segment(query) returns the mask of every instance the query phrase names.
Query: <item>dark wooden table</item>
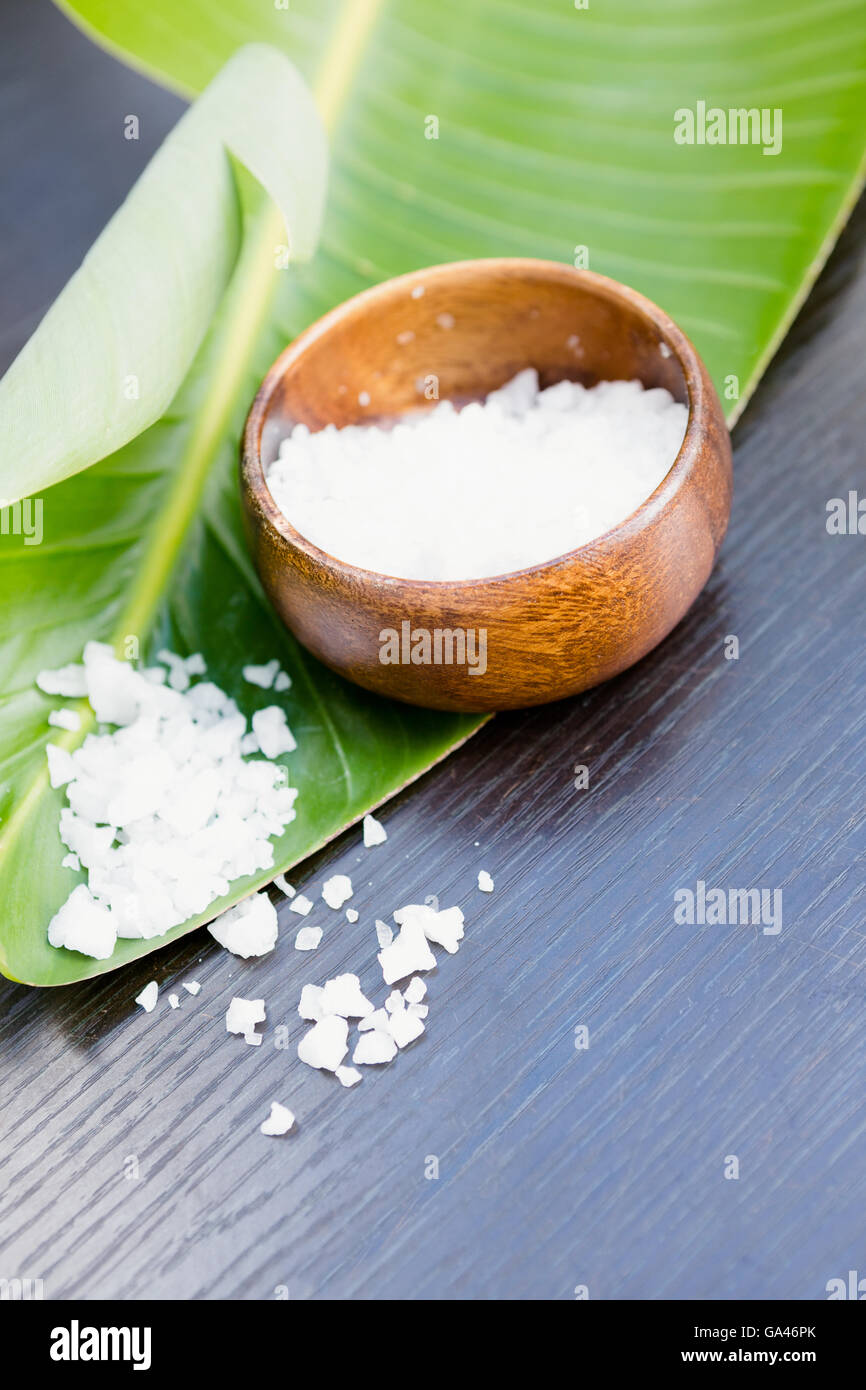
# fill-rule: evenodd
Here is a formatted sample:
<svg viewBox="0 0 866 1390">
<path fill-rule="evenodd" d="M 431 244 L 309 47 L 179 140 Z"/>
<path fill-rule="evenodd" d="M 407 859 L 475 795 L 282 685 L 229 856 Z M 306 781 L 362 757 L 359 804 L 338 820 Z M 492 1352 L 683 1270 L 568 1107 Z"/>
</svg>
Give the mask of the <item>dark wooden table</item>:
<svg viewBox="0 0 866 1390">
<path fill-rule="evenodd" d="M 45 993 L 0 982 L 0 1277 L 44 1278 L 47 1297 L 273 1298 L 281 1285 L 295 1298 L 571 1298 L 580 1284 L 595 1298 L 824 1298 L 827 1280 L 866 1268 L 864 857 L 866 853 L 866 537 L 827 535 L 826 500 L 865 485 L 863 209 L 862 205 L 735 434 L 737 488 L 732 525 L 717 572 L 692 614 L 659 650 L 620 680 L 572 702 L 498 719 L 386 811 L 390 840 L 360 865 L 356 831 L 292 875 L 295 882 L 320 881 L 324 869 L 354 873 L 362 916 L 431 892 L 467 906 L 466 944 L 431 976 L 428 1036 L 350 1093 L 295 1060 L 301 982 L 354 967 L 360 951 L 350 932 L 325 940 L 315 962 L 291 950 L 293 915 L 273 956 L 248 964 L 222 953 L 203 931 L 133 967 L 80 987 Z M 9 361 L 177 115 L 180 105 L 92 48 L 44 2 L 5 8 L 9 78 L 0 109 L 2 359 Z M 749 926 L 678 926 L 673 919 L 673 893 L 702 879 L 710 886 L 782 889 L 784 922 L 776 937 Z M 270 1021 L 290 1024 L 291 1051 L 247 1047 L 224 1034 L 224 1010 L 232 992 L 266 997 Z M 143 1015 L 132 999 L 154 974 L 165 991 L 194 972 L 204 988 L 179 1014 Z M 292 1139 L 268 1141 L 256 1131 L 272 1097 L 291 1103 L 302 1123 Z M 140 144 L 118 138 L 128 111 L 141 117 Z M 497 880 L 492 898 L 474 891 L 481 865 Z M 574 764 L 589 765 L 590 790 L 574 790 Z M 739 660 L 725 660 L 725 637 L 739 637 Z M 589 1050 L 574 1047 L 578 1026 L 589 1027 Z M 729 1155 L 739 1158 L 739 1179 L 724 1177 Z"/>
</svg>

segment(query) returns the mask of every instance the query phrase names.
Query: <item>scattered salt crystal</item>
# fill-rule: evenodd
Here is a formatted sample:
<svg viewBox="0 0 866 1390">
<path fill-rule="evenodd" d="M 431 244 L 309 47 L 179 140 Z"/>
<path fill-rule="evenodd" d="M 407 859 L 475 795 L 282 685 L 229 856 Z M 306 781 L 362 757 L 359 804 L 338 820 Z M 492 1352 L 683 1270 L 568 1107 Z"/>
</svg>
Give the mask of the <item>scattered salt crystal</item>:
<svg viewBox="0 0 866 1390">
<path fill-rule="evenodd" d="M 390 1035 L 401 1049 L 422 1035 L 425 1030 L 425 1026 L 421 1018 L 403 1008 L 391 1013 L 389 1028 Z"/>
<path fill-rule="evenodd" d="M 374 1029 L 362 1033 L 355 1047 L 352 1057 L 353 1063 L 363 1065 L 380 1065 L 391 1061 L 397 1052 L 397 1045 L 391 1036 L 386 1032 Z"/>
<path fill-rule="evenodd" d="M 288 1108 L 277 1102 L 271 1102 L 269 1115 L 260 1126 L 260 1133 L 271 1136 L 278 1136 L 286 1134 L 295 1125 L 295 1116 Z"/>
<path fill-rule="evenodd" d="M 41 671 L 36 677 L 36 684 L 44 693 L 69 698 L 80 697 L 87 694 L 87 679 L 84 666 L 80 664 L 70 664 L 57 669 Z"/>
<path fill-rule="evenodd" d="M 348 1088 L 353 1086 L 362 1080 L 362 1074 L 353 1067 L 340 1066 L 336 1069 L 335 1074 L 341 1085 Z"/>
<path fill-rule="evenodd" d="M 48 723 L 53 726 L 62 728 L 69 731 L 79 731 L 81 722 L 80 716 L 76 711 L 69 709 L 59 709 L 50 711 L 48 718 Z"/>
<path fill-rule="evenodd" d="M 322 1014 L 336 1014 L 345 1018 L 354 1017 L 363 1018 L 374 1012 L 374 1005 L 361 993 L 358 975 L 346 973 L 326 982 L 321 1001 Z"/>
<path fill-rule="evenodd" d="M 295 898 L 295 890 L 291 884 L 287 880 L 283 874 L 279 874 L 275 876 L 274 881 L 276 885 L 288 898 Z"/>
<path fill-rule="evenodd" d="M 390 925 L 377 918 L 375 924 L 378 943 L 381 950 L 391 945 L 394 934 Z"/>
<path fill-rule="evenodd" d="M 363 391 L 358 394 L 358 403 L 363 407 L 369 406 L 371 399 L 369 392 Z"/>
<path fill-rule="evenodd" d="M 265 1022 L 266 1014 L 264 999 L 250 1000 L 233 996 L 226 1014 L 226 1030 L 230 1033 L 242 1035 L 247 1043 L 256 1045 L 261 1043 L 263 1037 L 255 1032 L 256 1023 Z"/>
<path fill-rule="evenodd" d="M 306 916 L 312 909 L 314 905 L 312 901 L 304 895 L 299 893 L 295 895 L 291 902 L 289 910 L 299 915 Z"/>
<path fill-rule="evenodd" d="M 494 882 L 490 874 L 485 870 L 481 870 L 478 874 L 477 883 L 479 890 L 486 893 L 492 893 L 494 889 Z"/>
<path fill-rule="evenodd" d="M 308 1021 L 319 1021 L 323 1016 L 322 1000 L 325 988 L 311 984 L 307 984 L 303 986 L 298 1008 L 298 1012 L 301 1018 Z"/>
<path fill-rule="evenodd" d="M 436 960 L 428 945 L 424 930 L 417 920 L 407 919 L 394 942 L 379 953 L 378 958 L 386 984 L 392 984 L 418 971 L 435 968 Z"/>
<path fill-rule="evenodd" d="M 252 717 L 252 726 L 262 752 L 267 759 L 274 759 L 285 753 L 295 750 L 297 746 L 296 742 L 287 724 L 285 712 L 277 706 L 270 706 L 265 709 L 255 712 Z"/>
<path fill-rule="evenodd" d="M 276 909 L 266 893 L 262 891 L 247 898 L 228 910 L 210 924 L 209 931 L 220 944 L 234 954 L 246 958 L 263 955 L 272 950 L 276 944 L 278 933 L 278 919 Z"/>
<path fill-rule="evenodd" d="M 351 880 L 347 875 L 337 874 L 326 880 L 322 889 L 322 896 L 327 905 L 335 910 L 341 909 L 346 901 L 353 895 Z"/>
<path fill-rule="evenodd" d="M 39 689 L 47 695 L 62 695 L 68 699 L 74 699 L 75 696 L 88 694 L 88 678 L 83 667 L 75 663 L 68 666 L 61 666 L 55 671 L 39 671 L 39 675 L 36 679 Z"/>
<path fill-rule="evenodd" d="M 411 1003 L 407 1005 L 407 1011 L 410 1015 L 424 1020 L 428 1015 L 429 1011 L 429 1005 L 418 1003 Z"/>
<path fill-rule="evenodd" d="M 197 981 L 183 981 L 182 986 L 190 995 L 197 996 L 201 989 L 201 984 Z"/>
<path fill-rule="evenodd" d="M 298 1056 L 301 1061 L 314 1068 L 335 1071 L 341 1064 L 348 1051 L 348 1023 L 345 1018 L 332 1014 L 324 1017 L 314 1024 L 301 1040 L 298 1046 Z"/>
<path fill-rule="evenodd" d="M 109 910 L 94 899 L 87 885 L 82 883 L 76 886 L 63 905 L 50 921 L 47 938 L 52 946 L 75 950 L 98 959 L 109 959 L 116 944 L 116 931 Z"/>
<path fill-rule="evenodd" d="M 180 1004 L 179 994 L 175 993 L 170 993 L 168 996 L 169 1003 L 172 1010 L 178 1009 Z"/>
<path fill-rule="evenodd" d="M 359 919 L 359 914 L 357 910 L 349 907 L 346 911 L 346 919 L 351 923 L 356 923 Z"/>
<path fill-rule="evenodd" d="M 418 976 L 414 976 L 403 993 L 403 997 L 408 1004 L 418 1004 L 425 997 L 427 990 L 426 982 Z"/>
<path fill-rule="evenodd" d="M 386 429 L 364 423 L 312 432 L 296 427 L 269 468 L 266 481 L 276 504 L 308 540 L 344 561 L 366 569 L 419 580 L 463 580 L 511 572 L 568 553 L 619 524 L 651 495 L 672 466 L 683 440 L 689 411 L 662 388 L 645 389 L 639 381 L 603 381 L 590 388 L 567 379 L 540 391 L 537 372 L 530 367 L 485 399 L 457 409 L 447 399 Z M 416 523 L 419 495 L 425 497 L 423 536 Z M 431 475 L 438 480 L 432 494 L 428 485 Z"/>
<path fill-rule="evenodd" d="M 428 940 L 443 946 L 451 954 L 455 953 L 464 934 L 464 919 L 462 910 L 457 906 L 439 911 L 428 905 L 411 904 L 400 909 L 393 914 L 396 922 L 405 930 L 405 926 L 411 923 L 417 926 Z"/>
<path fill-rule="evenodd" d="M 385 1009 L 381 1008 L 376 1010 L 361 1020 L 358 1025 L 358 1030 L 362 1032 L 374 1029 L 388 1031 L 390 1017 Z"/>
<path fill-rule="evenodd" d="M 134 1002 L 141 1007 L 148 1013 L 154 1009 L 157 1002 L 158 994 L 158 983 L 155 981 L 150 981 L 143 989 L 140 994 L 136 997 Z"/>
<path fill-rule="evenodd" d="M 411 296 L 413 299 L 417 299 L 423 296 L 425 292 L 425 287 L 422 285 L 416 285 L 411 292 Z"/>
<path fill-rule="evenodd" d="M 80 870 L 80 864 L 79 855 L 72 853 L 68 853 L 61 861 L 61 866 L 72 870 L 76 872 Z"/>
<path fill-rule="evenodd" d="M 449 313 L 441 313 L 436 318 L 437 325 L 445 330 L 451 330 L 455 325 L 456 321 L 454 316 Z"/>
<path fill-rule="evenodd" d="M 264 665 L 247 665 L 242 668 L 243 679 L 247 682 L 263 689 L 270 689 L 273 685 L 280 668 L 278 659 L 274 659 Z"/>
<path fill-rule="evenodd" d="M 305 926 L 300 929 L 296 935 L 294 943 L 294 949 L 301 951 L 309 951 L 317 949 L 321 941 L 323 933 L 321 928 L 309 926 Z"/>
<path fill-rule="evenodd" d="M 402 1010 L 405 1006 L 405 1002 L 400 990 L 392 990 L 385 1003 L 385 1008 L 390 1015 L 398 1010 Z"/>
<path fill-rule="evenodd" d="M 66 750 L 55 744 L 47 743 L 46 748 L 50 783 L 53 789 L 66 785 L 76 777 L 76 768 L 71 754 Z"/>
<path fill-rule="evenodd" d="M 363 841 L 365 848 L 373 847 L 385 842 L 387 838 L 387 833 L 383 825 L 370 814 L 366 814 L 363 819 Z"/>
</svg>

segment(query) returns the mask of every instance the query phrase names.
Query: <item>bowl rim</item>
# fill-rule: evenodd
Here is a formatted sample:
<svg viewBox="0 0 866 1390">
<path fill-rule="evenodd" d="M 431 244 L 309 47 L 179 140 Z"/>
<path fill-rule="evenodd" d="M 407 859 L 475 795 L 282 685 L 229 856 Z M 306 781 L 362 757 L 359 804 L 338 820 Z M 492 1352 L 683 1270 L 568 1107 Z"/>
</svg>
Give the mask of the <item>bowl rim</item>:
<svg viewBox="0 0 866 1390">
<path fill-rule="evenodd" d="M 482 586 L 504 586 L 586 563 L 594 568 L 613 546 L 632 539 L 647 527 L 672 500 L 700 456 L 706 404 L 705 369 L 699 354 L 683 330 L 653 301 L 619 280 L 565 263 L 529 257 L 492 257 L 440 263 L 396 276 L 365 289 L 337 305 L 307 327 L 278 355 L 263 379 L 247 415 L 241 440 L 242 486 L 249 490 L 264 521 L 287 543 L 303 553 L 314 564 L 353 584 L 406 588 L 459 599 Z M 460 277 L 517 270 L 542 279 L 587 283 L 598 296 L 623 303 L 647 318 L 680 366 L 687 399 L 688 416 L 682 443 L 665 476 L 641 504 L 613 527 L 577 547 L 527 567 L 473 578 L 438 580 L 393 575 L 351 564 L 323 550 L 298 531 L 277 505 L 268 486 L 261 453 L 263 427 L 276 386 L 287 371 L 308 348 L 346 318 L 362 310 L 366 304 L 405 288 L 410 291 L 431 278 L 446 279 L 455 273 Z"/>
</svg>

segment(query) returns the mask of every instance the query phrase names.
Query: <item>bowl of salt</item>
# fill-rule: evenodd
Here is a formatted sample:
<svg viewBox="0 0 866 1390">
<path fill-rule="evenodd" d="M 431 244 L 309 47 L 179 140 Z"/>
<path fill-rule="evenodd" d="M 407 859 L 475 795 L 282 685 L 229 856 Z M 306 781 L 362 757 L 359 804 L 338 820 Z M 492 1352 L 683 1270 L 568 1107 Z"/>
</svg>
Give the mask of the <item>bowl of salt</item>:
<svg viewBox="0 0 866 1390">
<path fill-rule="evenodd" d="M 680 328 L 652 302 L 615 280 L 564 265 L 529 259 L 492 259 L 428 267 L 367 290 L 324 316 L 282 353 L 265 378 L 247 418 L 242 448 L 241 485 L 247 539 L 265 591 L 287 628 L 327 666 L 369 690 L 413 704 L 448 710 L 485 711 L 533 705 L 569 696 L 618 674 L 656 646 L 684 616 L 710 575 L 728 523 L 732 485 L 731 447 L 721 405 L 703 362 Z"/>
</svg>

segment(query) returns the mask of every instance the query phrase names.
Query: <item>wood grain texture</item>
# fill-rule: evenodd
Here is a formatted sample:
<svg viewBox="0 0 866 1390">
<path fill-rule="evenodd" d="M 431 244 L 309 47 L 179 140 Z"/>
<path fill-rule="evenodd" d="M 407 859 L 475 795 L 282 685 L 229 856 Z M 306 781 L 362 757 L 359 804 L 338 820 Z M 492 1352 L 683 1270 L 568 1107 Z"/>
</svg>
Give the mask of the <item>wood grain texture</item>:
<svg viewBox="0 0 866 1390">
<path fill-rule="evenodd" d="M 280 355 L 253 401 L 244 434 L 241 479 L 247 534 L 263 586 L 286 625 L 321 661 L 373 692 L 441 710 L 483 711 L 525 707 L 571 696 L 618 674 L 653 649 L 682 618 L 708 579 L 728 522 L 732 486 L 730 441 L 717 393 L 694 347 L 664 312 L 638 293 L 605 277 L 565 265 L 526 258 L 493 258 L 434 266 L 375 286 L 323 316 Z M 297 423 L 314 429 L 398 418 L 423 404 L 423 383 L 435 380 L 440 398 L 460 403 L 482 399 L 528 366 L 536 368 L 542 388 L 566 379 L 592 386 L 602 379 L 642 380 L 645 386 L 666 388 L 690 410 L 683 443 L 662 484 L 621 524 L 578 549 L 530 568 L 482 580 L 430 583 L 373 573 L 333 557 L 300 534 L 274 502 L 265 478 L 281 442 Z M 448 660 L 432 664 L 380 661 L 382 631 L 401 633 L 405 624 L 428 633 L 484 633 L 484 663 Z"/>
<path fill-rule="evenodd" d="M 326 940 L 313 958 L 290 949 L 299 918 L 282 911 L 282 940 L 272 957 L 246 964 L 224 954 L 203 931 L 137 966 L 76 988 L 40 993 L 0 981 L 0 1276 L 44 1277 L 47 1297 L 270 1298 L 281 1283 L 294 1298 L 569 1298 L 579 1282 L 596 1298 L 823 1298 L 826 1280 L 866 1266 L 864 865 L 866 861 L 866 537 L 826 534 L 825 502 L 864 485 L 862 371 L 866 283 L 862 206 L 734 436 L 736 487 L 731 529 L 711 581 L 688 617 L 653 654 L 621 678 L 567 703 L 500 717 L 387 811 L 388 845 L 365 853 L 352 831 L 293 880 L 318 887 L 327 870 L 351 873 L 362 918 L 354 928 L 317 909 Z M 431 891 L 466 908 L 465 945 L 430 977 L 428 1034 L 380 1074 L 347 1093 L 273 1046 L 275 1024 L 301 1035 L 295 1007 L 302 982 L 361 966 L 362 986 L 376 988 L 371 919 Z M 63 247 L 86 248 L 102 186 L 135 174 L 100 117 L 108 81 L 134 111 L 144 84 L 77 40 L 47 5 L 30 5 L 23 20 L 30 67 L 76 41 L 76 69 L 39 88 L 38 120 L 56 104 L 56 137 L 24 142 L 21 122 L 0 121 L 2 175 L 43 190 L 46 202 L 31 227 L 48 261 L 59 238 L 55 214 L 46 214 L 56 164 L 91 170 L 65 204 Z M 673 889 L 707 883 L 784 890 L 784 927 L 778 938 L 747 927 L 675 926 Z M 232 993 L 265 996 L 270 1020 L 258 1050 L 224 1035 L 223 1012 Z M 294 1138 L 271 1141 L 256 1132 L 272 1098 L 290 1104 L 301 1122 Z M 46 298 L 38 255 L 15 300 L 23 322 Z M 61 118 L 72 93 L 92 133 L 83 152 Z M 132 1000 L 154 974 L 163 986 L 160 1011 L 146 1018 Z M 195 974 L 203 992 L 170 1015 L 165 992 Z M 497 881 L 492 898 L 473 887 L 482 865 Z M 590 791 L 574 791 L 574 764 L 590 766 Z M 740 1180 L 723 1180 L 725 1154 L 740 1156 Z M 725 635 L 740 637 L 740 660 L 723 660 Z M 439 1180 L 424 1180 L 425 1155 L 439 1156 Z M 574 1050 L 577 1024 L 590 1027 L 589 1051 Z M 138 1155 L 141 1177 L 124 1179 L 127 1156 Z M 150 93 L 168 124 L 176 104 Z"/>
</svg>

